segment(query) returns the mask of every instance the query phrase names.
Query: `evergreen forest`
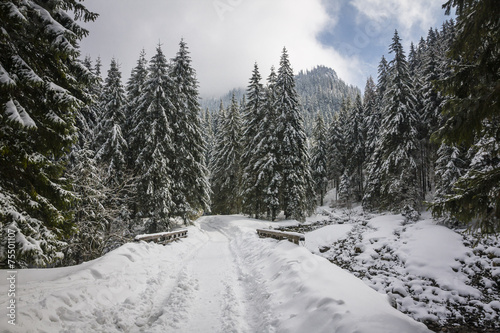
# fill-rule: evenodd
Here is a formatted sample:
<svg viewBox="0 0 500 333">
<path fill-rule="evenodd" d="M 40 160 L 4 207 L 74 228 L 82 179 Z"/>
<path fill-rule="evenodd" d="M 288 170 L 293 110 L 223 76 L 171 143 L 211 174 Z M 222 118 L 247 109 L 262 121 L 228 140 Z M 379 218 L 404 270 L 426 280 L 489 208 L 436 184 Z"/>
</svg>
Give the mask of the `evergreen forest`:
<svg viewBox="0 0 500 333">
<path fill-rule="evenodd" d="M 2 268 L 7 266 L 7 229 L 16 230 L 16 263 L 20 268 L 66 266 L 97 258 L 142 234 L 166 231 L 188 224 L 204 214 L 242 214 L 263 220 L 292 219 L 303 222 L 323 202 L 326 192 L 335 188 L 337 206 L 346 207 L 361 203 L 365 211 L 402 213 L 408 222 L 415 221 L 425 209 L 431 210 L 434 217 L 449 227 L 467 227 L 485 234 L 500 232 L 500 19 L 500 7 L 495 0 L 448 0 L 442 7 L 448 13 L 456 10 L 456 19 L 447 20 L 441 27 L 429 29 L 427 34 L 405 51 L 398 31 L 394 31 L 387 58 L 382 56 L 376 73 L 367 79 L 364 93 L 338 79 L 334 71 L 318 64 L 315 69 L 295 75 L 286 47 L 276 56 L 277 66 L 263 79 L 257 62 L 248 72 L 249 82 L 241 97 L 233 92 L 230 98 L 218 101 L 216 107 L 202 107 L 197 78 L 186 40 L 180 39 L 177 53 L 166 56 L 160 43 L 152 56 L 139 50 L 136 65 L 124 83 L 118 59 L 113 59 L 105 72 L 101 61 L 81 54 L 78 43 L 89 34 L 78 22 L 94 21 L 99 15 L 88 10 L 82 2 L 73 0 L 41 1 L 4 0 L 0 4 L 0 256 Z"/>
</svg>

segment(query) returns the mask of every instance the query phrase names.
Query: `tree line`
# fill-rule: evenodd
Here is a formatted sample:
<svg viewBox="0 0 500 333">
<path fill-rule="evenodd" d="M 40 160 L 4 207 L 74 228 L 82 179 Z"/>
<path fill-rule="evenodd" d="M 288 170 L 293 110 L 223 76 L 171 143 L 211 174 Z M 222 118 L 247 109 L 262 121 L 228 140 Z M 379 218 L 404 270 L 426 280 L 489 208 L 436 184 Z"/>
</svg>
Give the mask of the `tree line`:
<svg viewBox="0 0 500 333">
<path fill-rule="evenodd" d="M 276 218 L 276 212 L 285 211 L 285 216 L 302 220 L 303 214 L 286 214 L 286 206 L 291 194 L 298 201 L 293 204 L 300 207 L 301 196 L 282 187 L 282 170 L 294 170 L 295 174 L 289 178 L 301 179 L 302 193 L 309 193 L 312 185 L 318 205 L 322 205 L 327 189 L 335 188 L 338 205 L 349 206 L 358 201 L 366 211 L 390 211 L 403 214 L 407 220 L 417 220 L 422 209 L 430 208 L 434 216 L 449 225 L 470 225 L 486 233 L 498 231 L 500 213 L 499 209 L 498 148 L 498 48 L 495 43 L 498 38 L 493 14 L 499 10 L 491 1 L 449 1 L 444 6 L 448 12 L 457 7 L 457 19 L 444 22 L 440 30 L 433 28 L 416 45 L 412 43 L 407 57 L 397 30 L 388 49 L 393 59 L 382 58 L 379 64 L 377 82 L 368 77 L 363 98 L 359 95 L 353 100 L 346 97 L 332 121 L 325 120 L 322 110 L 318 110 L 313 132 L 303 156 L 310 155 L 307 160 L 291 157 L 304 165 L 303 169 L 286 160 L 295 143 L 278 129 L 286 122 L 278 116 L 274 72 L 270 76 L 261 101 L 260 74 L 256 65 L 244 98 L 239 107 L 234 99 L 226 110 L 222 104 L 218 113 L 205 116 L 207 140 L 215 145 L 212 167 L 212 183 L 214 194 L 214 213 L 243 213 L 259 217 Z M 303 138 L 300 131 L 291 137 Z M 286 92 L 285 96 L 297 96 Z M 310 208 L 315 204 L 305 204 Z"/>
<path fill-rule="evenodd" d="M 209 209 L 210 191 L 208 181 L 208 171 L 205 165 L 205 146 L 199 114 L 198 86 L 186 43 L 182 39 L 176 56 L 168 61 L 159 44 L 156 49 L 156 53 L 148 62 L 143 50 L 126 85 L 121 83 L 121 74 L 117 61 L 112 59 L 105 81 L 100 80 L 100 60 L 93 66 L 90 58 L 84 59 L 83 64 L 94 77 L 93 83 L 88 86 L 88 93 L 95 97 L 92 102 L 77 112 L 77 144 L 72 147 L 67 170 L 73 180 L 73 189 L 79 197 L 72 206 L 73 222 L 79 230 L 70 239 L 66 250 L 71 252 L 66 257 L 80 259 L 79 251 L 95 257 L 117 246 L 139 233 L 152 233 L 169 230 L 173 224 L 186 223 Z M 80 249 L 91 244 L 94 248 Z"/>
<path fill-rule="evenodd" d="M 212 213 L 219 214 L 243 213 L 259 218 L 265 217 L 274 221 L 282 210 L 285 217 L 302 221 L 311 214 L 315 206 L 313 182 L 310 166 L 306 134 L 293 72 L 286 49 L 284 48 L 277 73 L 272 67 L 265 87 L 262 83 L 258 65 L 255 64 L 244 99 L 240 106 L 233 95 L 231 104 L 226 110 L 221 102 L 220 109 L 212 121 L 209 113 L 205 116 L 206 134 L 211 136 L 213 154 L 209 158 L 213 196 L 212 201 Z"/>
<path fill-rule="evenodd" d="M 388 50 L 394 57 L 388 62 L 383 56 L 379 64 L 377 83 L 370 77 L 367 81 L 363 99 L 359 96 L 354 100 L 345 100 L 334 121 L 327 127 L 319 115 L 315 126 L 311 160 L 317 196 L 322 200 L 329 183 L 336 187 L 339 204 L 349 205 L 353 202 L 361 202 L 365 211 L 390 211 L 402 213 L 409 220 L 416 220 L 422 208 L 430 208 L 434 216 L 449 225 L 471 226 L 485 233 L 498 233 L 500 224 L 500 205 L 499 86 L 500 64 L 498 7 L 493 1 L 453 0 L 443 5 L 448 14 L 453 7 L 457 9 L 457 21 L 446 21 L 440 30 L 430 29 L 426 38 L 421 38 L 417 46 L 412 43 L 407 58 L 396 30 Z"/>
<path fill-rule="evenodd" d="M 209 209 L 210 191 L 204 158 L 205 150 L 199 114 L 198 86 L 186 43 L 181 40 L 177 54 L 168 61 L 159 44 L 154 55 L 148 62 L 142 52 L 128 82 L 123 86 L 118 62 L 113 58 L 104 82 L 101 78 L 101 64 L 98 59 L 94 65 L 88 57 L 81 61 L 77 43 L 89 33 L 77 21 L 94 21 L 98 15 L 87 10 L 83 4 L 68 0 L 53 2 L 39 1 L 23 2 L 2 1 L 0 15 L 2 25 L 0 61 L 0 155 L 0 219 L 2 231 L 1 262 L 6 265 L 6 236 L 8 229 L 16 233 L 16 265 L 22 267 L 72 264 L 95 258 L 129 240 L 134 234 L 167 230 L 173 222 L 184 222 L 194 218 Z"/>
</svg>

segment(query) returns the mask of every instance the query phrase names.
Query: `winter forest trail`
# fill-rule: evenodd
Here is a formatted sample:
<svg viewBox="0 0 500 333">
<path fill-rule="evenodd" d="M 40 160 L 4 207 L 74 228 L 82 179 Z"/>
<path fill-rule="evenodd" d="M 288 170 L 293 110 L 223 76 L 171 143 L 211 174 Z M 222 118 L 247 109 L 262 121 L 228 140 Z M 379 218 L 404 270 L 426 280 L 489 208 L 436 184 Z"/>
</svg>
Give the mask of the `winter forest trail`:
<svg viewBox="0 0 500 333">
<path fill-rule="evenodd" d="M 194 332 L 311 332 L 364 333 L 429 332 L 425 327 L 392 308 L 387 299 L 350 274 L 304 248 L 286 241 L 258 238 L 255 228 L 268 228 L 273 223 L 236 216 L 210 216 L 199 219 L 189 230 L 189 237 L 165 246 L 152 243 L 128 243 L 98 259 L 78 266 L 40 270 L 19 270 L 17 286 L 17 326 L 11 326 L 0 320 L 0 332 L 132 332 Z M 5 304 L 5 295 L 0 295 L 0 304 Z M 0 282 L 0 288 L 5 288 L 5 283 Z"/>
<path fill-rule="evenodd" d="M 244 289 L 240 284 L 234 256 L 229 247 L 229 238 L 220 231 L 209 224 L 204 224 L 201 228 L 208 237 L 207 242 L 200 247 L 187 263 L 182 273 L 194 286 L 193 292 L 190 296 L 190 305 L 186 312 L 190 314 L 188 320 L 179 323 L 176 328 L 180 332 L 233 332 L 248 331 L 249 327 L 244 319 L 245 313 Z"/>
</svg>

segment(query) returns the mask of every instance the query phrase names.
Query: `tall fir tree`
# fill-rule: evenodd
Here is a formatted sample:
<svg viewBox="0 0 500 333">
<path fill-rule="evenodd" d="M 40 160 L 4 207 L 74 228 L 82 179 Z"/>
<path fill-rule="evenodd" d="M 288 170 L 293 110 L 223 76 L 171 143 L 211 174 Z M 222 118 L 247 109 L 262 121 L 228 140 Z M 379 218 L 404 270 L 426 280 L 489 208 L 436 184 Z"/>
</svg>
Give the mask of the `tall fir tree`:
<svg viewBox="0 0 500 333">
<path fill-rule="evenodd" d="M 314 142 L 311 153 L 311 166 L 316 195 L 318 199 L 318 203 L 323 206 L 328 183 L 327 164 L 328 163 L 327 156 L 327 130 L 323 118 L 320 113 L 318 113 L 313 133 Z"/>
<path fill-rule="evenodd" d="M 105 165 L 108 176 L 106 181 L 111 184 L 117 185 L 122 183 L 124 179 L 127 165 L 126 161 L 126 157 L 128 146 L 123 130 L 125 123 L 125 116 L 126 98 L 124 88 L 121 81 L 121 73 L 116 59 L 112 59 L 101 97 L 101 106 L 102 114 L 97 127 L 96 125 L 96 156 L 97 160 Z"/>
<path fill-rule="evenodd" d="M 349 115 L 348 122 L 346 156 L 348 173 L 351 178 L 351 182 L 353 197 L 354 201 L 361 201 L 364 193 L 364 176 L 363 169 L 366 157 L 365 148 L 366 144 L 365 117 L 364 110 L 360 95 L 357 95 L 356 99 Z"/>
<path fill-rule="evenodd" d="M 448 196 L 453 195 L 453 188 L 456 183 L 465 173 L 468 166 L 463 153 L 459 147 L 442 144 L 437 153 L 436 170 L 435 168 L 436 180 L 434 200 L 434 204 L 438 204 L 445 200 Z M 449 218 L 448 213 L 444 218 L 445 223 L 457 223 L 456 218 Z"/>
<path fill-rule="evenodd" d="M 89 97 L 89 102 L 78 110 L 75 115 L 76 119 L 76 124 L 78 139 L 73 149 L 81 149 L 88 143 L 94 142 L 94 129 L 98 120 L 99 110 L 99 97 L 102 91 L 102 83 L 99 77 L 94 74 L 95 73 L 90 56 L 86 56 L 83 61 L 83 64 L 88 71 L 88 75 L 92 77 L 92 81 L 85 87 L 85 92 Z"/>
<path fill-rule="evenodd" d="M 171 115 L 174 111 L 172 96 L 174 89 L 174 84 L 168 74 L 168 63 L 159 44 L 156 49 L 156 54 L 152 57 L 148 70 L 149 74 L 144 86 L 144 90 L 140 100 L 138 123 L 131 132 L 137 144 L 138 150 L 138 156 L 136 162 L 136 170 L 141 170 L 138 176 L 136 188 L 137 196 L 137 212 L 136 217 L 144 227 L 146 231 L 151 233 L 168 230 L 170 226 L 169 214 L 173 206 L 171 191 L 172 173 L 170 161 L 174 159 L 172 139 L 172 127 L 170 123 Z"/>
<path fill-rule="evenodd" d="M 212 156 L 214 149 L 214 143 L 215 137 L 214 138 L 213 114 L 207 107 L 203 113 L 203 126 L 204 130 L 202 131 L 205 144 L 206 148 L 205 153 L 205 163 L 209 173 L 210 171 L 210 166 L 212 162 Z M 210 175 L 207 176 L 210 178 Z"/>
<path fill-rule="evenodd" d="M 143 48 L 140 54 L 136 66 L 132 69 L 131 74 L 126 87 L 127 96 L 126 117 L 125 128 L 124 128 L 128 141 L 129 145 L 127 162 L 129 167 L 133 169 L 135 165 L 135 162 L 138 156 L 140 147 L 139 148 L 140 141 L 134 137 L 135 132 L 134 131 L 135 128 L 141 120 L 141 110 L 140 108 L 142 95 L 144 91 L 146 81 L 148 76 L 148 72 L 146 54 Z"/>
<path fill-rule="evenodd" d="M 443 109 L 444 125 L 435 134 L 436 139 L 449 145 L 463 145 L 475 152 L 470 170 L 457 181 L 453 195 L 435 205 L 433 209 L 433 214 L 440 215 L 446 212 L 456 218 L 465 222 L 474 221 L 475 225 L 484 232 L 494 232 L 500 230 L 500 150 L 500 131 L 498 127 L 500 116 L 500 66 L 498 46 L 500 42 L 500 8 L 496 0 L 449 0 L 444 5 L 448 14 L 453 7 L 457 12 L 456 36 L 451 44 L 449 55 L 452 61 L 453 73 L 439 82 L 439 89 L 446 97 Z"/>
<path fill-rule="evenodd" d="M 205 162 L 205 144 L 201 125 L 198 86 L 195 71 L 192 67 L 188 48 L 183 39 L 179 44 L 179 50 L 171 65 L 170 72 L 174 87 L 173 98 L 174 107 L 171 122 L 173 130 L 172 135 L 174 157 L 171 161 L 172 177 L 172 196 L 174 203 L 174 209 L 170 212 L 171 216 L 181 216 L 185 223 L 190 219 L 209 209 L 210 193 L 210 186 L 208 180 L 208 172 Z"/>
<path fill-rule="evenodd" d="M 259 162 L 259 177 L 266 184 L 263 191 L 264 201 L 266 208 L 267 216 L 272 222 L 276 219 L 280 210 L 280 192 L 282 177 L 280 173 L 279 160 L 279 144 L 276 132 L 278 116 L 277 111 L 275 107 L 276 103 L 276 84 L 277 76 L 273 66 L 267 80 L 267 86 L 265 90 L 265 117 L 258 128 L 262 136 L 261 147 L 266 150 L 262 161 Z"/>
<path fill-rule="evenodd" d="M 19 1 L 8 0 L 0 2 L 0 120 L 0 226 L 1 232 L 0 261 L 4 266 L 7 255 L 7 228 L 16 232 L 16 264 L 21 267 L 46 265 L 61 259 L 64 243 L 60 240 L 74 232 L 68 207 L 74 199 L 67 180 L 63 178 L 64 160 L 75 139 L 75 113 L 87 98 L 84 89 L 92 77 L 79 59 L 79 41 L 89 33 L 78 24 L 77 20 L 92 21 L 98 16 L 87 10 L 83 4 L 71 0 L 51 1 Z"/>
<path fill-rule="evenodd" d="M 98 165 L 95 159 L 95 151 L 89 148 L 90 143 L 86 143 L 83 147 L 73 152 L 73 160 L 67 171 L 66 175 L 73 180 L 73 189 L 78 197 L 73 203 L 71 207 L 73 214 L 73 221 L 77 230 L 67 241 L 68 245 L 65 249 L 64 263 L 68 265 L 79 264 L 84 261 L 88 261 L 96 258 L 102 255 L 106 244 L 106 231 L 109 230 L 111 221 L 116 218 L 115 212 L 111 212 L 110 207 L 105 207 L 104 203 L 108 200 L 107 196 L 114 196 L 115 194 L 106 184 L 106 173 L 104 169 Z"/>
<path fill-rule="evenodd" d="M 243 114 L 243 132 L 242 139 L 243 145 L 246 149 L 242 152 L 242 212 L 259 218 L 261 214 L 266 212 L 266 206 L 264 202 L 263 190 L 266 185 L 262 177 L 261 172 L 262 163 L 266 163 L 265 159 L 268 151 L 268 147 L 261 144 L 262 140 L 266 140 L 263 136 L 268 134 L 261 131 L 261 125 L 266 116 L 264 88 L 261 82 L 261 76 L 257 64 L 255 63 L 252 75 L 247 90 L 247 100 Z"/>
<path fill-rule="evenodd" d="M 339 189 L 340 181 L 342 175 L 347 167 L 348 162 L 347 155 L 348 157 L 347 140 L 348 132 L 347 121 L 349 117 L 349 111 L 351 107 L 350 100 L 343 99 L 340 110 L 338 111 L 328 129 L 328 146 L 327 150 L 328 156 L 328 178 L 332 181 L 337 194 Z"/>
<path fill-rule="evenodd" d="M 212 166 L 212 176 L 211 183 L 213 195 L 212 200 L 212 212 L 218 214 L 233 214 L 240 213 L 241 207 L 241 165 L 242 143 L 242 124 L 238 104 L 233 93 L 231 105 L 228 110 L 224 110 L 221 103 L 221 109 L 219 112 L 219 128 L 216 137 L 216 142 L 213 165 Z"/>
<path fill-rule="evenodd" d="M 365 168 L 367 177 L 365 184 L 365 189 L 362 201 L 364 208 L 368 210 L 375 210 L 380 196 L 380 179 L 374 175 L 379 168 L 379 164 L 381 157 L 379 156 L 380 152 L 376 149 L 379 136 L 382 115 L 383 103 L 383 97 L 387 88 L 388 74 L 388 63 L 383 55 L 378 67 L 378 75 L 376 89 L 376 97 L 372 113 L 369 116 L 367 127 L 368 127 L 367 134 L 367 155 Z"/>
<path fill-rule="evenodd" d="M 370 202 L 368 206 L 380 209 L 387 209 L 400 212 L 406 207 L 416 211 L 420 208 L 421 200 L 417 179 L 418 165 L 418 146 L 417 131 L 418 119 L 416 113 L 412 84 L 406 59 L 397 30 L 389 49 L 394 54 L 394 58 L 389 64 L 387 80 L 387 89 L 384 94 L 383 101 L 384 106 L 380 131 L 376 147 L 369 170 L 370 177 L 369 182 L 373 185 L 368 187 L 369 191 L 364 199 Z"/>
<path fill-rule="evenodd" d="M 276 133 L 280 143 L 279 156 L 282 180 L 281 192 L 282 198 L 282 206 L 286 218 L 292 218 L 300 221 L 304 221 L 306 216 L 311 212 L 314 204 L 313 184 L 310 169 L 302 116 L 301 117 L 298 95 L 296 90 L 294 77 L 286 49 L 284 48 L 282 54 L 275 87 L 276 95 L 275 109 L 278 115 Z"/>
<path fill-rule="evenodd" d="M 365 90 L 363 103 L 365 119 L 365 131 L 366 135 L 365 150 L 366 157 L 364 162 L 368 162 L 369 157 L 371 156 L 375 148 L 375 142 L 378 135 L 378 131 L 380 124 L 380 113 L 378 112 L 377 103 L 378 96 L 376 87 L 372 77 L 370 76 L 367 80 L 367 82 L 365 86 Z"/>
</svg>

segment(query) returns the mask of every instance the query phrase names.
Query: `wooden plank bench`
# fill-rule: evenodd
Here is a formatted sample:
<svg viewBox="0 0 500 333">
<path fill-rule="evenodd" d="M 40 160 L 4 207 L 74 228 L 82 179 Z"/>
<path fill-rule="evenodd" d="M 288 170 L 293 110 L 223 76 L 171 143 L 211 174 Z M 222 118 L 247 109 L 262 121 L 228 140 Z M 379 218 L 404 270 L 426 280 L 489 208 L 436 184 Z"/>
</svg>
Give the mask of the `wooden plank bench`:
<svg viewBox="0 0 500 333">
<path fill-rule="evenodd" d="M 186 229 L 181 229 L 183 230 L 178 230 L 170 232 L 163 232 L 151 234 L 147 234 L 139 235 L 135 236 L 134 240 L 137 241 L 153 241 L 157 243 L 165 244 L 173 241 L 178 239 L 187 237 L 188 230 Z"/>
<path fill-rule="evenodd" d="M 266 237 L 273 238 L 279 240 L 287 239 L 288 240 L 298 245 L 300 241 L 305 241 L 305 235 L 300 233 L 290 232 L 286 232 L 274 230 L 262 229 L 257 229 L 257 233 L 261 238 Z"/>
</svg>

